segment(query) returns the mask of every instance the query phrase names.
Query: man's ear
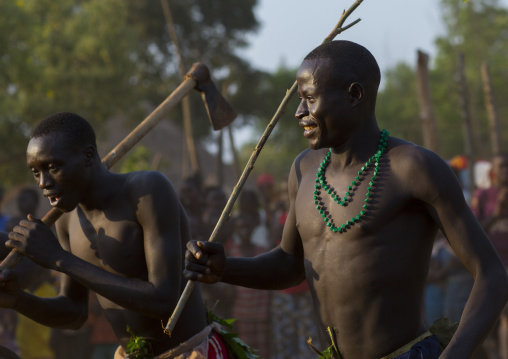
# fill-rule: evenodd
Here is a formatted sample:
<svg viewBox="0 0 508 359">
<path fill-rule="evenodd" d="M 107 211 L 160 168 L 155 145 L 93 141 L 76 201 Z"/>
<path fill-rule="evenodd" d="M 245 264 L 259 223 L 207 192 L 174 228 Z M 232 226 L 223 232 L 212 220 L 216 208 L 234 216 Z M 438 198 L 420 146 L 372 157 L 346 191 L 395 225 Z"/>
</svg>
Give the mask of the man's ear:
<svg viewBox="0 0 508 359">
<path fill-rule="evenodd" d="M 365 91 L 363 85 L 357 82 L 353 82 L 350 86 L 348 91 L 349 91 L 351 102 L 353 106 L 357 105 L 363 101 Z"/>
<path fill-rule="evenodd" d="M 92 166 L 95 161 L 97 155 L 97 151 L 95 147 L 92 145 L 87 145 L 83 151 L 83 153 L 85 156 L 85 164 L 88 166 Z"/>
</svg>

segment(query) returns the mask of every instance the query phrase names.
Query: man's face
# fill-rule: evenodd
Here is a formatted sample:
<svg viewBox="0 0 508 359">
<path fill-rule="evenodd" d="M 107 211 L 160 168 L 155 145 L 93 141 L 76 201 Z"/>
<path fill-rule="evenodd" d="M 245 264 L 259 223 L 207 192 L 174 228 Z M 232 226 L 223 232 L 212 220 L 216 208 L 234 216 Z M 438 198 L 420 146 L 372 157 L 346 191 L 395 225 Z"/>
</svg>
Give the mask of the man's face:
<svg viewBox="0 0 508 359">
<path fill-rule="evenodd" d="M 305 60 L 300 67 L 297 74 L 298 91 L 301 101 L 295 115 L 299 121 L 299 125 L 304 128 L 304 135 L 309 141 L 309 148 L 314 149 L 339 146 L 347 139 L 348 131 L 352 125 L 350 113 L 351 104 L 348 86 L 344 84 L 344 80 L 337 77 L 331 69 L 331 61 L 327 59 L 316 59 L 314 60 Z"/>
<path fill-rule="evenodd" d="M 493 179 L 498 186 L 502 186 L 504 187 L 508 186 L 508 157 L 501 155 L 502 156 L 497 156 L 493 158 L 493 165 L 492 169 L 493 175 Z"/>
<path fill-rule="evenodd" d="M 196 204 L 197 203 L 199 203 L 199 191 L 195 184 L 194 184 L 190 182 L 184 182 L 180 191 L 180 195 L 179 197 L 181 202 L 185 208 L 190 208 Z"/>
<path fill-rule="evenodd" d="M 65 212 L 73 210 L 79 203 L 83 197 L 87 184 L 88 179 L 85 162 L 86 157 L 83 151 L 76 149 L 64 135 L 63 133 L 56 132 L 40 137 L 31 139 L 27 148 L 27 166 L 31 170 L 37 184 L 42 191 L 44 196 L 49 199 L 51 206 L 55 207 Z"/>
<path fill-rule="evenodd" d="M 235 222 L 235 231 L 238 236 L 242 241 L 242 243 L 246 244 L 250 244 L 250 240 L 254 227 L 254 223 L 246 218 L 238 218 Z"/>
</svg>

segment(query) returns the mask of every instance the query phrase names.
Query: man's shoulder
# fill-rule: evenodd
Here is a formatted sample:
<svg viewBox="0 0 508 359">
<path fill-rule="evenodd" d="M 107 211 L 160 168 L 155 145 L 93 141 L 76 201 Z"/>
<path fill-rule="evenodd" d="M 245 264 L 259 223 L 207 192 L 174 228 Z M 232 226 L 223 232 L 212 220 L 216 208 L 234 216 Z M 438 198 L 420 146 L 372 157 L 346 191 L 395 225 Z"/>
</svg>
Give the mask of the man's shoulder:
<svg viewBox="0 0 508 359">
<path fill-rule="evenodd" d="M 124 185 L 123 190 L 129 201 L 137 207 L 141 198 L 149 199 L 149 203 L 165 203 L 173 205 L 178 199 L 176 192 L 169 179 L 165 175 L 158 171 L 133 171 L 125 174 Z"/>
<path fill-rule="evenodd" d="M 405 169 L 411 171 L 426 170 L 434 168 L 436 166 L 441 167 L 439 166 L 447 165 L 445 161 L 438 155 L 434 152 L 430 150 L 403 139 L 390 137 L 391 142 L 389 146 L 388 155 L 391 165 L 401 169 Z"/>
<path fill-rule="evenodd" d="M 293 162 L 293 166 L 297 168 L 301 171 L 305 171 L 308 167 L 315 167 L 317 161 L 321 162 L 328 151 L 328 148 L 324 149 L 314 150 L 307 148 L 298 155 Z"/>
<path fill-rule="evenodd" d="M 158 171 L 144 170 L 142 171 L 135 171 L 124 174 L 125 178 L 125 185 L 127 191 L 136 191 L 157 190 L 162 187 L 171 188 L 172 190 L 172 185 L 168 178 L 163 174 Z"/>
</svg>

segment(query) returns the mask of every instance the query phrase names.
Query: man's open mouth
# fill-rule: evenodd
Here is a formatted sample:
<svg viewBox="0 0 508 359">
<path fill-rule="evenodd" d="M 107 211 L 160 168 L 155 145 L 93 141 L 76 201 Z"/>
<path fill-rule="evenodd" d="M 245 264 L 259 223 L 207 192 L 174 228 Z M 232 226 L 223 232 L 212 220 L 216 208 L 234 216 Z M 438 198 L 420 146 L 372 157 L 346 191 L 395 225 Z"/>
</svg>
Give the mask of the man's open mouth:
<svg viewBox="0 0 508 359">
<path fill-rule="evenodd" d="M 303 125 L 304 131 L 303 135 L 307 138 L 309 138 L 313 136 L 316 131 L 318 126 L 313 124 L 308 124 L 304 126 Z"/>
<path fill-rule="evenodd" d="M 57 194 L 55 195 L 51 195 L 47 196 L 49 200 L 51 205 L 54 206 L 56 205 L 62 196 L 62 194 Z"/>
</svg>

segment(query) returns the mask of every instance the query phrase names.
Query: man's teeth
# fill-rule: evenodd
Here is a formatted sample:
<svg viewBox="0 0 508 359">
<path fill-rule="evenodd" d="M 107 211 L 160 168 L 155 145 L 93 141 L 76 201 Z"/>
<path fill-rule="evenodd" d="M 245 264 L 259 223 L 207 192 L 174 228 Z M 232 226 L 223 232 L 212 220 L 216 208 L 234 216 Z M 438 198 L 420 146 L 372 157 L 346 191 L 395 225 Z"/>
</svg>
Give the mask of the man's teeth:
<svg viewBox="0 0 508 359">
<path fill-rule="evenodd" d="M 304 126 L 304 129 L 307 131 L 309 131 L 313 129 L 315 127 L 313 126 Z"/>
</svg>

